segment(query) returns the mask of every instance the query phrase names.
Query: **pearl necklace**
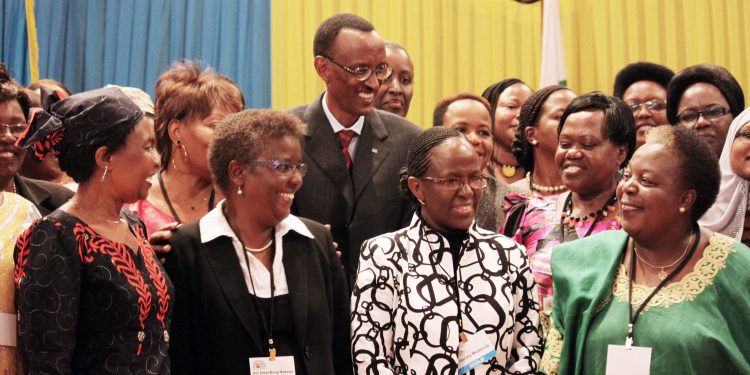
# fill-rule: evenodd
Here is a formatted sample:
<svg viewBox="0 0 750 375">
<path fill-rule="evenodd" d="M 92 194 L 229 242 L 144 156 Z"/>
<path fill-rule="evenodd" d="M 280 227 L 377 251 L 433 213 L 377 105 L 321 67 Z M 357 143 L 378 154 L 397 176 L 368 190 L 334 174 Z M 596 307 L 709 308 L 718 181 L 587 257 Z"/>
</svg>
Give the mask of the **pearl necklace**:
<svg viewBox="0 0 750 375">
<path fill-rule="evenodd" d="M 271 238 L 266 244 L 259 248 L 253 248 L 246 246 L 244 246 L 244 249 L 249 252 L 254 253 L 259 253 L 264 251 L 270 247 L 273 241 L 273 238 Z"/>
<path fill-rule="evenodd" d="M 534 182 L 530 171 L 527 175 L 529 179 L 531 188 L 536 191 L 543 193 L 550 194 L 561 192 L 567 190 L 566 185 L 553 186 L 549 186 L 539 185 Z"/>
</svg>

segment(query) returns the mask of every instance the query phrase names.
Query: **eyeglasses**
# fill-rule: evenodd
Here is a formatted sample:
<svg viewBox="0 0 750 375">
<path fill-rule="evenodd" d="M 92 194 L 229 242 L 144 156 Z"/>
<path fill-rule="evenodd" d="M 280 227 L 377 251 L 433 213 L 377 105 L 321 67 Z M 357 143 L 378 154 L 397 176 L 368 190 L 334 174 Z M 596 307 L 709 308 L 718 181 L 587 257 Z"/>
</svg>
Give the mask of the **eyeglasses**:
<svg viewBox="0 0 750 375">
<path fill-rule="evenodd" d="M 421 177 L 423 179 L 430 182 L 438 184 L 450 190 L 459 190 L 463 188 L 467 181 L 470 188 L 475 189 L 481 189 L 487 187 L 487 181 L 485 176 L 481 175 L 473 176 L 465 178 L 443 178 Z"/>
<path fill-rule="evenodd" d="M 695 112 L 691 111 L 682 113 L 677 116 L 678 123 L 679 123 L 685 126 L 689 126 L 695 124 L 701 115 L 706 120 L 714 120 L 724 116 L 729 113 L 729 109 L 723 107 L 717 106 L 713 106 L 701 111 Z"/>
<path fill-rule="evenodd" d="M 382 63 L 376 66 L 374 70 L 366 66 L 359 66 L 355 68 L 349 68 L 340 64 L 330 57 L 322 55 L 327 59 L 342 69 L 351 74 L 359 81 L 363 82 L 369 79 L 373 72 L 378 80 L 383 81 L 387 80 L 392 74 L 392 67 L 386 63 Z"/>
<path fill-rule="evenodd" d="M 28 125 L 25 123 L 18 123 L 16 124 L 0 124 L 0 129 L 3 133 L 4 132 L 6 128 L 8 130 L 13 134 L 17 135 L 21 134 L 27 129 Z"/>
<path fill-rule="evenodd" d="M 308 166 L 304 163 L 293 163 L 285 162 L 278 160 L 252 160 L 246 163 L 249 165 L 254 165 L 261 166 L 275 170 L 286 176 L 291 175 L 295 171 L 299 173 L 303 177 L 305 176 L 308 170 Z"/>
<path fill-rule="evenodd" d="M 651 112 L 656 111 L 664 110 L 666 107 L 666 102 L 657 99 L 653 99 L 642 103 L 632 102 L 628 105 L 633 113 L 637 112 L 641 107 L 645 105 L 645 108 Z"/>
</svg>

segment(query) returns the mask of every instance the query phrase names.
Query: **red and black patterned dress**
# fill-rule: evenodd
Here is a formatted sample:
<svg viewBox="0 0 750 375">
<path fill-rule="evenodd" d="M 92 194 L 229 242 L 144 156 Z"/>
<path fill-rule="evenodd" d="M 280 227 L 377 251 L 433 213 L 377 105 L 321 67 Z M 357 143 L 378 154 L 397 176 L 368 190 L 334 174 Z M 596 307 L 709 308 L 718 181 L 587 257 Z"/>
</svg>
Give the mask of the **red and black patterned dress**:
<svg viewBox="0 0 750 375">
<path fill-rule="evenodd" d="M 31 373 L 88 374 L 168 374 L 171 370 L 168 356 L 169 332 L 173 302 L 173 286 L 147 241 L 142 225 L 138 219 L 123 211 L 122 216 L 129 224 L 140 245 L 138 253 L 123 244 L 112 241 L 100 235 L 84 222 L 64 211 L 58 210 L 36 222 L 19 237 L 16 246 L 16 264 L 15 277 L 19 335 L 18 346 L 25 371 Z"/>
</svg>

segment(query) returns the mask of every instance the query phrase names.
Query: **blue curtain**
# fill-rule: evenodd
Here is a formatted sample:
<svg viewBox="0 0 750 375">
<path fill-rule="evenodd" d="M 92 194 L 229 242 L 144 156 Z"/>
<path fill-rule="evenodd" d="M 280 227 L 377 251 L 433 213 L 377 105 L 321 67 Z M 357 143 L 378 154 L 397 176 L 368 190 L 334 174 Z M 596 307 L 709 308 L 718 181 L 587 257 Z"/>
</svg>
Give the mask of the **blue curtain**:
<svg viewBox="0 0 750 375">
<path fill-rule="evenodd" d="M 53 78 L 59 80 L 76 92 L 97 88 L 110 83 L 141 88 L 153 96 L 155 83 L 159 75 L 174 61 L 180 59 L 192 59 L 199 60 L 236 81 L 244 91 L 247 107 L 271 107 L 270 28 L 270 0 L 36 0 L 35 10 L 38 34 L 40 78 Z M 21 59 L 19 47 L 8 52 L 10 58 L 6 59 L 6 39 L 26 41 L 26 36 L 13 35 L 20 27 L 16 27 L 11 31 L 12 39 L 3 34 L 3 59 L 18 72 L 23 71 L 23 76 L 16 76 L 23 84 L 29 80 L 28 68 L 20 66 L 28 57 Z M 16 22 L 25 24 L 22 0 L 2 1 L 16 12 Z M 4 15 L 4 26 L 14 22 Z M 29 55 L 24 44 L 24 54 Z"/>
<path fill-rule="evenodd" d="M 9 69 L 12 76 L 19 81 L 24 81 L 21 79 L 30 77 L 28 61 L 29 56 L 27 39 L 25 13 L 25 2 L 22 0 L 0 0 L 0 59 Z"/>
</svg>

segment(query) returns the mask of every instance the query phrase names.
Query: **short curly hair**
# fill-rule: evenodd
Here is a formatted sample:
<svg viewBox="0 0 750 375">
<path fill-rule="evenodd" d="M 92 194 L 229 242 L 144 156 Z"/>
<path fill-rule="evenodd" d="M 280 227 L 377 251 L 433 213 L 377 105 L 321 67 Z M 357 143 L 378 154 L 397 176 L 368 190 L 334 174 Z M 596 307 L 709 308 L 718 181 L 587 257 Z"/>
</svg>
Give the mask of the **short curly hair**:
<svg viewBox="0 0 750 375">
<path fill-rule="evenodd" d="M 666 90 L 668 85 L 674 74 L 672 70 L 662 65 L 649 62 L 636 62 L 627 65 L 623 69 L 619 71 L 615 78 L 613 92 L 613 96 L 623 99 L 624 94 L 631 85 L 640 81 L 650 81 L 655 82 L 661 86 Z"/>
<path fill-rule="evenodd" d="M 667 117 L 670 123 L 674 125 L 678 124 L 677 114 L 678 107 L 683 94 L 689 87 L 697 83 L 707 83 L 716 86 L 720 91 L 730 106 L 730 111 L 734 117 L 738 116 L 743 110 L 745 101 L 742 88 L 733 75 L 726 69 L 718 65 L 706 64 L 698 64 L 684 69 L 675 75 L 670 82 L 667 88 Z"/>
<path fill-rule="evenodd" d="M 245 104 L 245 100 L 241 90 L 237 84 L 228 77 L 214 72 L 209 66 L 201 72 L 201 62 L 187 60 L 176 62 L 158 78 L 156 85 L 156 100 L 154 104 L 155 119 L 154 124 L 158 150 L 161 157 L 161 168 L 166 169 L 172 157 L 172 141 L 169 135 L 168 125 L 173 120 L 177 120 L 197 118 L 202 119 L 208 117 L 215 108 L 225 108 L 235 112 L 243 111 Z"/>
<path fill-rule="evenodd" d="M 305 134 L 306 127 L 298 117 L 288 113 L 267 109 L 260 110 L 252 109 L 230 115 L 220 121 L 215 130 L 214 136 L 209 145 L 208 155 L 209 163 L 213 178 L 216 184 L 223 192 L 227 192 L 230 182 L 228 169 L 230 161 L 235 160 L 241 163 L 246 163 L 257 158 L 264 150 L 270 140 L 278 139 L 288 136 L 299 138 Z"/>
<path fill-rule="evenodd" d="M 22 88 L 11 76 L 6 66 L 0 61 L 0 102 L 4 102 L 12 100 L 16 100 L 21 107 L 24 117 L 27 122 L 29 121 L 29 112 L 31 107 L 31 103 L 29 98 Z"/>
<path fill-rule="evenodd" d="M 532 172 L 534 167 L 533 148 L 526 137 L 525 130 L 528 127 L 536 127 L 544 105 L 549 97 L 554 93 L 561 90 L 571 90 L 565 86 L 553 85 L 543 88 L 532 94 L 524 103 L 521 108 L 519 116 L 519 127 L 516 133 L 516 136 L 512 144 L 512 151 L 518 162 L 527 172 Z"/>
<path fill-rule="evenodd" d="M 601 110 L 604 114 L 604 138 L 619 146 L 626 145 L 628 149 L 626 157 L 620 165 L 621 168 L 625 167 L 634 153 L 636 145 L 636 133 L 635 120 L 630 109 L 625 102 L 616 97 L 606 95 L 600 92 L 593 92 L 576 97 L 568 106 L 562 116 L 558 128 L 558 137 L 562 130 L 568 117 L 575 113 L 590 110 Z"/>
<path fill-rule="evenodd" d="M 400 189 L 407 199 L 419 207 L 420 203 L 408 187 L 408 178 L 412 176 L 417 177 L 423 176 L 429 168 L 431 152 L 433 149 L 451 138 L 458 137 L 465 139 L 459 131 L 455 129 L 440 126 L 431 128 L 424 131 L 412 141 L 408 148 L 407 163 L 400 171 Z"/>
<path fill-rule="evenodd" d="M 680 126 L 662 126 L 651 130 L 646 137 L 646 144 L 653 143 L 665 144 L 679 159 L 679 171 L 675 171 L 682 188 L 694 190 L 696 194 L 695 202 L 690 213 L 692 221 L 696 222 L 714 203 L 718 195 L 721 181 L 721 174 L 717 158 L 709 146 L 702 137 L 695 132 Z"/>
<path fill-rule="evenodd" d="M 367 20 L 355 14 L 346 13 L 334 15 L 323 21 L 318 28 L 314 37 L 313 50 L 314 56 L 330 56 L 330 50 L 337 36 L 342 29 L 347 28 L 358 30 L 366 32 L 370 32 L 375 30 L 374 26 Z"/>
</svg>

